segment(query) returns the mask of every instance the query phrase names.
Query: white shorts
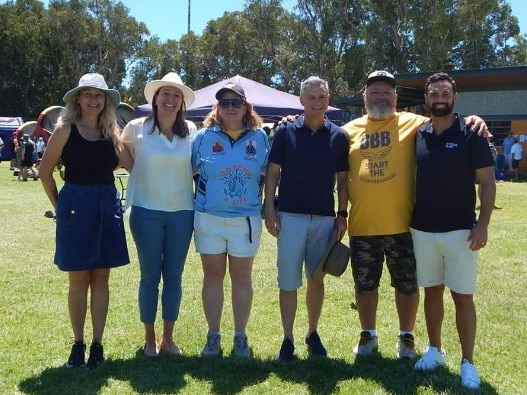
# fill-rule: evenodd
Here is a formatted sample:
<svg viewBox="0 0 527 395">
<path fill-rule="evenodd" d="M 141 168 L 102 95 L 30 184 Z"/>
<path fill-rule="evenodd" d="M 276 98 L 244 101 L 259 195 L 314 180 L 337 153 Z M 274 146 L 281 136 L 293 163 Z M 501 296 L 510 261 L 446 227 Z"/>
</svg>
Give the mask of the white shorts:
<svg viewBox="0 0 527 395">
<path fill-rule="evenodd" d="M 477 265 L 478 252 L 470 250 L 467 238 L 470 232 L 469 230 L 461 230 L 439 233 L 424 232 L 411 228 L 416 264 L 417 279 L 419 287 L 430 287 L 443 284 L 453 291 L 460 294 L 474 294 L 476 289 Z"/>
<path fill-rule="evenodd" d="M 226 253 L 234 257 L 242 258 L 255 256 L 259 247 L 262 230 L 262 220 L 260 216 L 227 218 L 216 216 L 201 212 L 195 211 L 194 218 L 194 239 L 196 251 L 203 254 L 217 254 Z"/>
<path fill-rule="evenodd" d="M 278 283 L 279 289 L 286 291 L 293 291 L 299 288 L 302 284 L 302 272 L 305 261 L 305 275 L 310 278 L 312 273 L 323 256 L 326 250 L 335 225 L 335 221 L 334 217 L 326 216 L 320 216 L 279 212 L 280 224 L 280 232 L 277 239 L 278 251 L 277 263 L 278 271 Z"/>
</svg>

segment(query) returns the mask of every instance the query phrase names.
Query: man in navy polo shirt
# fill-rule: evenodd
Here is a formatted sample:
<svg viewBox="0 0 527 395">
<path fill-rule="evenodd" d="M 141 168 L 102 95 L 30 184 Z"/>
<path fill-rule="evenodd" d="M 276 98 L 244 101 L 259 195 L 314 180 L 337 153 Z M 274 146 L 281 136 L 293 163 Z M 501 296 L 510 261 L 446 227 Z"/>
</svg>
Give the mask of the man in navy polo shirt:
<svg viewBox="0 0 527 395">
<path fill-rule="evenodd" d="M 346 183 L 349 143 L 345 131 L 330 122 L 325 116 L 330 100 L 330 96 L 327 82 L 317 77 L 310 77 L 301 83 L 300 101 L 304 108 L 304 114 L 292 122 L 283 123 L 276 129 L 270 154 L 265 183 L 265 225 L 270 234 L 277 237 L 278 254 L 277 261 L 280 310 L 284 334 L 284 339 L 277 359 L 287 363 L 294 358 L 293 326 L 297 308 L 297 290 L 302 284 L 302 272 L 304 266 L 307 284 L 306 301 L 308 316 L 308 329 L 305 341 L 312 355 L 326 356 L 327 352 L 320 339 L 317 329 L 324 298 L 324 281 L 313 279 L 312 274 L 317 264 L 322 258 L 332 234 L 336 229 L 338 240 L 343 237 L 347 228 L 347 196 Z M 338 210 L 335 214 L 334 190 L 337 184 Z M 274 207 L 274 197 L 278 184 L 278 212 Z"/>
<path fill-rule="evenodd" d="M 487 244 L 488 226 L 493 208 L 496 193 L 493 158 L 486 138 L 477 135 L 453 109 L 457 98 L 455 81 L 446 73 L 436 73 L 428 78 L 425 87 L 425 101 L 431 113 L 431 120 L 419 128 L 416 138 L 417 172 L 416 181 L 416 198 L 411 225 L 415 256 L 418 285 L 425 288 L 424 308 L 429 344 L 427 350 L 414 366 L 416 370 L 429 371 L 445 364 L 445 355 L 441 341 L 441 330 L 444 313 L 443 294 L 446 286 L 450 289 L 456 311 L 456 324 L 461 345 L 461 381 L 463 386 L 472 389 L 479 389 L 480 383 L 477 370 L 472 362 L 476 331 L 476 312 L 473 299 L 476 287 L 477 263 L 478 251 Z M 476 196 L 474 184 L 477 179 L 481 188 L 481 206 L 479 216 L 476 220 L 475 207 Z"/>
</svg>

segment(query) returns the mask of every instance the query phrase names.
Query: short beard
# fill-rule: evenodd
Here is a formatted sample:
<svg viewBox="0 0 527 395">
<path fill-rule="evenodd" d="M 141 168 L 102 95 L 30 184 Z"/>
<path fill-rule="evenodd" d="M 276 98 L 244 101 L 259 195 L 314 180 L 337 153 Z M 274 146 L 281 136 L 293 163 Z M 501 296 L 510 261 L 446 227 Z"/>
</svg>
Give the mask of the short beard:
<svg viewBox="0 0 527 395">
<path fill-rule="evenodd" d="M 430 112 L 433 116 L 440 117 L 444 117 L 450 115 L 453 111 L 453 105 L 448 105 L 448 106 L 440 108 L 433 107 L 429 107 Z"/>
<path fill-rule="evenodd" d="M 391 118 L 395 115 L 395 109 L 392 107 L 384 105 L 371 105 L 373 106 L 366 105 L 366 110 L 369 118 L 371 118 L 375 120 L 385 120 Z"/>
</svg>

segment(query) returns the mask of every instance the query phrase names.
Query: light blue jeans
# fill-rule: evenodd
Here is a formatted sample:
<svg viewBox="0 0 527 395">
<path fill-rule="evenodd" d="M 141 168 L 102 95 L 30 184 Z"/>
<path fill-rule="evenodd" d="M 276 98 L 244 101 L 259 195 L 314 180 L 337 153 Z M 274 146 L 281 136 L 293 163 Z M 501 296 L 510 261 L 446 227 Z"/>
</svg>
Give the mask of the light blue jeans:
<svg viewBox="0 0 527 395">
<path fill-rule="evenodd" d="M 155 323 L 158 301 L 158 290 L 161 277 L 163 278 L 163 284 L 161 300 L 162 306 L 162 320 L 167 321 L 176 321 L 178 317 L 182 294 L 182 276 L 193 230 L 194 210 L 186 210 L 169 212 L 147 209 L 132 205 L 129 224 L 136 246 L 138 255 L 141 275 L 138 294 L 140 315 L 140 320 L 145 324 Z"/>
</svg>

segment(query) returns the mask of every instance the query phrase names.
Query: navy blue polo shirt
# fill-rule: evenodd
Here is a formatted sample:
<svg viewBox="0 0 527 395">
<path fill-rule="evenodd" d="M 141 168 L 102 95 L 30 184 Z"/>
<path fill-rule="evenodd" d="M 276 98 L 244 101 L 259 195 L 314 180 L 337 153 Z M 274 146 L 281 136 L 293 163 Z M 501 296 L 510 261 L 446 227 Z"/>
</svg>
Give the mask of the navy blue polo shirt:
<svg viewBox="0 0 527 395">
<path fill-rule="evenodd" d="M 493 166 L 493 159 L 487 140 L 466 127 L 464 119 L 457 114 L 455 121 L 451 127 L 439 135 L 434 133 L 431 123 L 427 123 L 419 128 L 416 137 L 417 170 L 416 183 L 416 199 L 411 226 L 416 229 L 427 232 L 445 232 L 464 229 L 472 229 L 476 221 L 475 208 L 476 195 L 475 190 L 475 169 Z"/>
<path fill-rule="evenodd" d="M 276 129 L 270 154 L 269 161 L 281 166 L 281 172 L 279 188 L 279 211 L 312 215 L 335 216 L 334 202 L 335 173 L 348 170 L 348 160 L 349 144 L 346 132 L 326 119 L 323 126 L 314 133 L 304 125 L 304 116 L 302 115 L 293 122 L 282 124 Z"/>
</svg>

